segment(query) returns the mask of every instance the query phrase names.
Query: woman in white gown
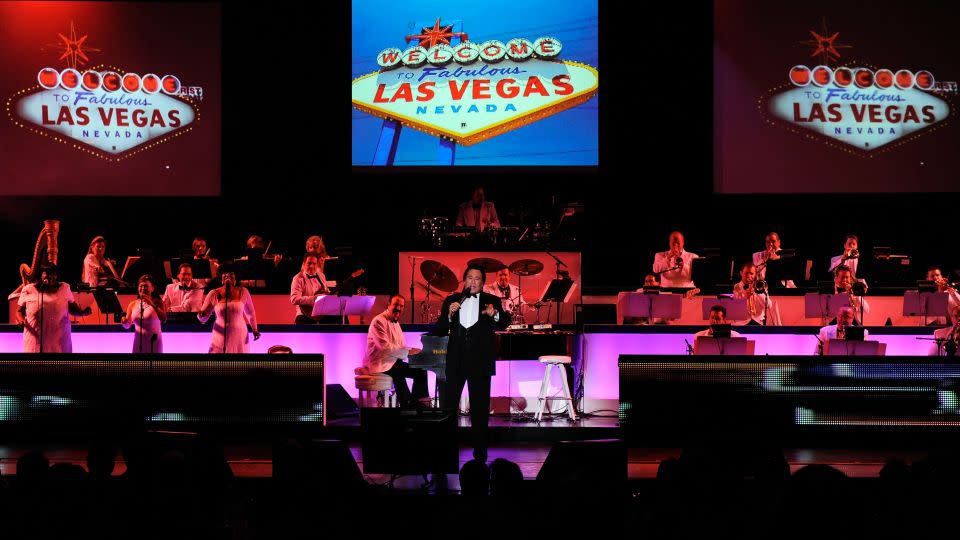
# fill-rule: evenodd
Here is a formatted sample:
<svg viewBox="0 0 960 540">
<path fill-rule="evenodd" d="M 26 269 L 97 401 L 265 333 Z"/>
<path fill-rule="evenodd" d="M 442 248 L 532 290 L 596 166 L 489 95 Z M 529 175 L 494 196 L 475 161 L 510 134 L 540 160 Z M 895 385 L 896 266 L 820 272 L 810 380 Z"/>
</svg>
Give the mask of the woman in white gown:
<svg viewBox="0 0 960 540">
<path fill-rule="evenodd" d="M 236 285 L 237 281 L 234 270 L 221 266 L 220 271 L 222 286 L 209 292 L 204 301 L 198 316 L 200 321 L 206 322 L 212 314 L 216 316 L 209 353 L 249 353 L 249 341 L 248 324 L 256 341 L 260 337 L 252 298 L 247 288 Z"/>
<path fill-rule="evenodd" d="M 156 288 L 150 275 L 146 274 L 138 279 L 138 297 L 128 304 L 125 317 L 120 321 L 124 329 L 134 325 L 135 331 L 132 353 L 163 353 L 161 325 L 166 319 L 166 314 L 162 301 L 154 295 Z"/>
<path fill-rule="evenodd" d="M 69 315 L 90 315 L 91 307 L 81 308 L 76 302 L 68 284 L 59 282 L 57 268 L 53 264 L 40 267 L 39 277 L 35 283 L 25 285 L 21 291 L 18 301 L 17 319 L 24 329 L 24 352 L 65 353 L 72 353 L 71 323 Z"/>
</svg>

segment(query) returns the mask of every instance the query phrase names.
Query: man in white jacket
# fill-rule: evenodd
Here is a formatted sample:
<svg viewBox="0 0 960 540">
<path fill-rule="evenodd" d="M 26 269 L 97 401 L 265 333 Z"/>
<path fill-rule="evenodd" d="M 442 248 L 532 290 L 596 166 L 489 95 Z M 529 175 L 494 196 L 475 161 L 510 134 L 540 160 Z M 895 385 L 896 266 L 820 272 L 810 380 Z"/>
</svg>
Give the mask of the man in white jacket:
<svg viewBox="0 0 960 540">
<path fill-rule="evenodd" d="M 401 295 L 393 295 L 389 300 L 387 308 L 372 320 L 368 331 L 366 349 L 363 364 L 370 373 L 385 373 L 393 378 L 398 400 L 402 407 L 416 406 L 424 398 L 428 398 L 427 374 L 425 370 L 411 367 L 403 360 L 407 358 L 411 349 L 406 346 L 399 321 L 405 306 L 405 298 Z M 413 379 L 412 395 L 406 384 L 407 378 Z"/>
</svg>

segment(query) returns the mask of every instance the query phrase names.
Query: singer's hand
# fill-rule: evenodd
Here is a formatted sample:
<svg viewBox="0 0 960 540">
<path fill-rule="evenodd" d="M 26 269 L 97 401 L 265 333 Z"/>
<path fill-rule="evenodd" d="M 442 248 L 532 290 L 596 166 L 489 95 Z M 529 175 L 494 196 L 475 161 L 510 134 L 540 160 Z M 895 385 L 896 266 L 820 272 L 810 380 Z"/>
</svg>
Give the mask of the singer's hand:
<svg viewBox="0 0 960 540">
<path fill-rule="evenodd" d="M 260 334 L 259 330 L 255 329 L 253 331 L 254 339 L 255 341 L 260 339 L 261 334 Z"/>
<path fill-rule="evenodd" d="M 496 311 L 493 305 L 494 304 L 488 304 L 483 312 L 486 315 L 490 317 L 494 317 L 496 313 Z"/>
<path fill-rule="evenodd" d="M 460 309 L 461 305 L 462 304 L 458 302 L 454 302 L 450 304 L 450 306 L 449 311 L 451 315 L 455 313 Z"/>
</svg>

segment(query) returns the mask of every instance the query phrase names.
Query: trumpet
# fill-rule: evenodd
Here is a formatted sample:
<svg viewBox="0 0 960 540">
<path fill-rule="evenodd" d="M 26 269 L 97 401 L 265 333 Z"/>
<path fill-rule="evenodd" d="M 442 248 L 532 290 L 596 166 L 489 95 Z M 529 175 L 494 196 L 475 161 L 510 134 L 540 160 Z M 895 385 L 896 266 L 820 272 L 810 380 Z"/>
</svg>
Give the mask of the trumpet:
<svg viewBox="0 0 960 540">
<path fill-rule="evenodd" d="M 767 288 L 767 282 L 762 279 L 755 281 L 754 288 L 754 292 L 757 294 L 766 294 Z"/>
</svg>

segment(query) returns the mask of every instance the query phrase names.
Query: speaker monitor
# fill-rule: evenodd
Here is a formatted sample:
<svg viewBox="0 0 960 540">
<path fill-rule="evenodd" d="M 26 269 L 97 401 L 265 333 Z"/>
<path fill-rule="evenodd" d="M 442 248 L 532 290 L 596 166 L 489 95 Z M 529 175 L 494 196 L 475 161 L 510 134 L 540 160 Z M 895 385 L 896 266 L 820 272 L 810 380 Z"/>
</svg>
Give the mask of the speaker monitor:
<svg viewBox="0 0 960 540">
<path fill-rule="evenodd" d="M 422 474 L 437 473 L 456 474 L 459 468 L 459 449 L 457 435 L 457 411 L 452 409 L 433 409 L 409 410 L 394 408 L 362 408 L 361 415 L 362 452 L 365 473 L 396 474 Z"/>
</svg>

